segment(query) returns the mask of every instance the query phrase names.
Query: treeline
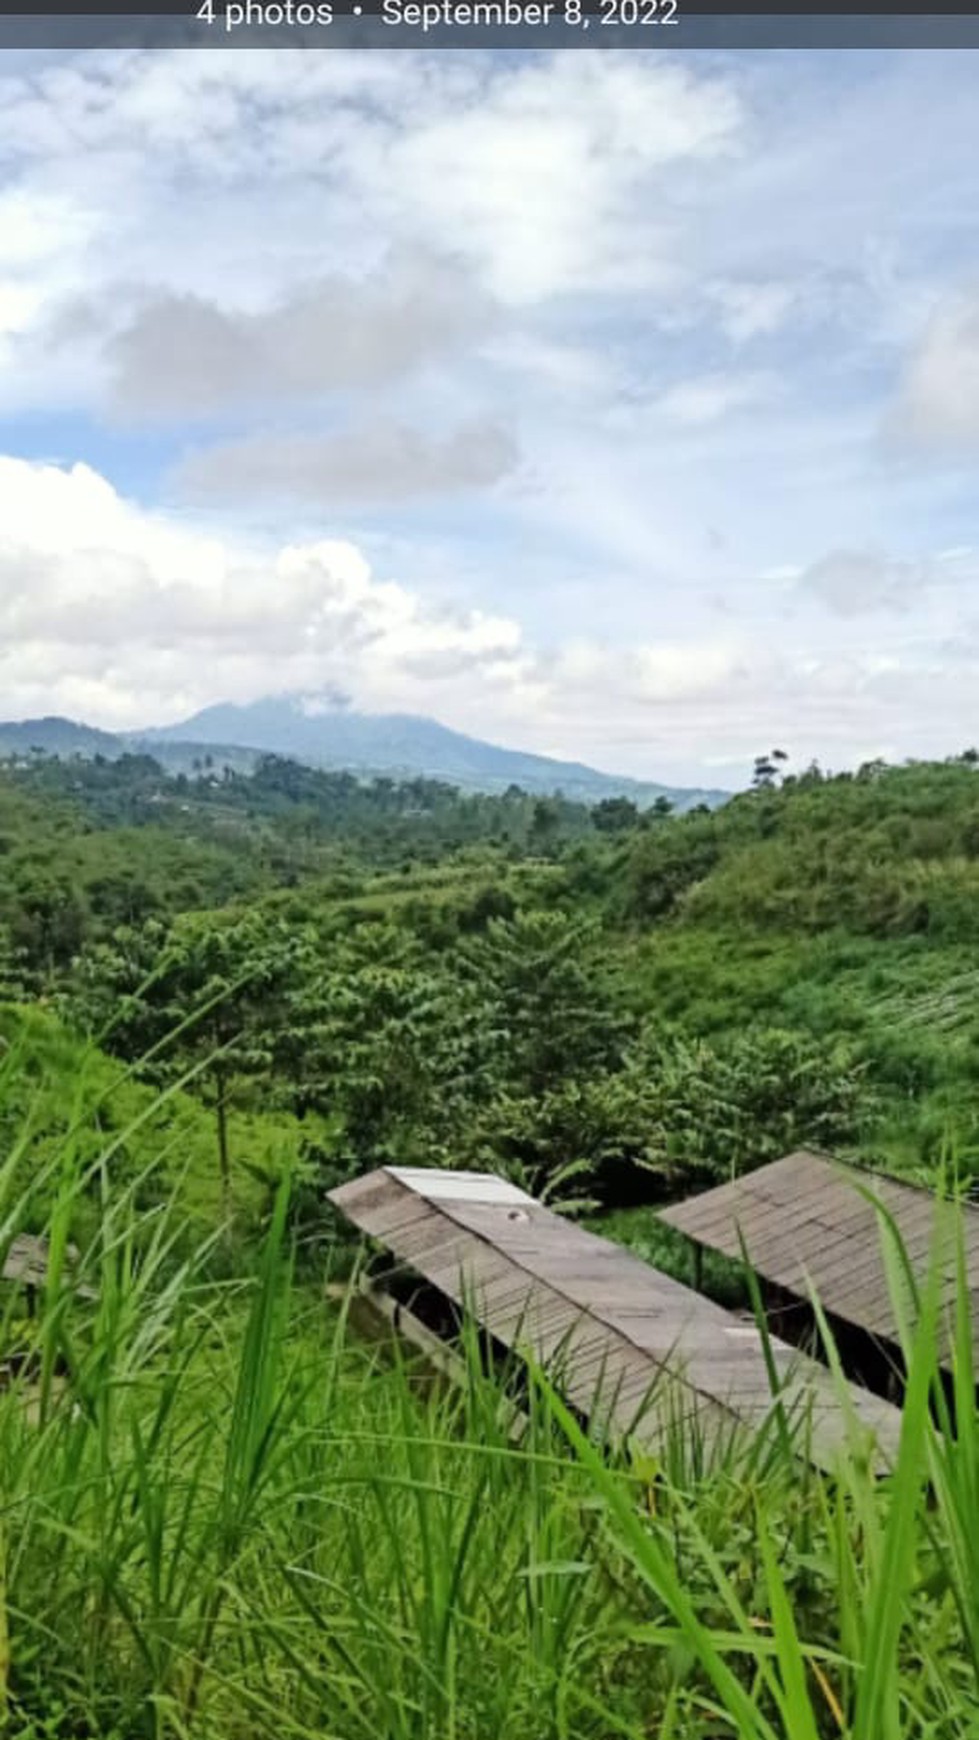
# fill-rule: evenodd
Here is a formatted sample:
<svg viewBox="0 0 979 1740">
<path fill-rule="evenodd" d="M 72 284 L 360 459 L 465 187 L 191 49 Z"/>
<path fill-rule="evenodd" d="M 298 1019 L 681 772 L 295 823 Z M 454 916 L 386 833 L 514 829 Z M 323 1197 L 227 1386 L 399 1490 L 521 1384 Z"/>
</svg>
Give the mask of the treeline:
<svg viewBox="0 0 979 1740">
<path fill-rule="evenodd" d="M 465 793 L 444 782 L 422 777 L 361 779 L 349 772 L 315 769 L 277 755 L 264 755 L 249 772 L 217 767 L 205 753 L 192 774 L 170 774 L 150 755 L 127 754 L 117 759 L 42 756 L 0 766 L 4 776 L 29 793 L 74 801 L 93 821 L 102 826 L 165 824 L 185 834 L 231 826 L 270 824 L 297 841 L 347 840 L 366 844 L 373 859 L 389 845 L 427 843 L 440 850 L 479 839 L 545 849 L 591 832 L 593 826 L 625 826 L 637 819 L 639 812 L 628 799 L 610 799 L 592 808 L 560 797 L 533 797 L 514 784 L 502 796 Z"/>
<path fill-rule="evenodd" d="M 115 928 L 320 880 L 339 896 L 353 896 L 373 874 L 392 870 L 404 876 L 477 853 L 490 865 L 535 860 L 557 863 L 575 842 L 621 832 L 641 823 L 637 807 L 626 799 L 609 799 L 592 808 L 560 798 L 533 797 L 514 786 L 501 796 L 465 794 L 435 779 L 358 779 L 349 773 L 315 770 L 276 756 L 263 757 L 252 772 L 216 771 L 205 754 L 195 775 L 170 775 L 149 755 L 60 759 L 42 754 L 0 766 L 0 985 L 13 977 L 32 989 L 50 988 L 83 948 L 110 935 Z M 670 806 L 660 799 L 648 822 L 661 824 Z"/>
<path fill-rule="evenodd" d="M 714 1043 L 688 1037 L 632 1008 L 616 975 L 606 970 L 598 921 L 542 903 L 544 888 L 515 879 L 390 909 L 312 901 L 299 892 L 223 915 L 198 915 L 121 931 L 83 956 L 62 1002 L 64 1016 L 159 1086 L 192 1078 L 214 1113 L 215 1163 L 230 1201 L 235 1158 L 228 1136 L 230 1114 L 275 1108 L 298 1123 L 309 1219 L 315 1224 L 326 1187 L 386 1162 L 486 1167 L 508 1174 L 535 1192 L 617 1205 L 653 1199 L 690 1180 L 724 1176 L 730 1167 L 774 1157 L 806 1137 L 830 1146 L 853 1139 L 865 1110 L 863 1073 L 841 1052 L 791 1032 L 763 1028 Z"/>
<path fill-rule="evenodd" d="M 865 935 L 884 937 L 923 933 L 960 939 L 979 937 L 979 778 L 971 750 L 955 761 L 890 767 L 872 762 L 855 774 L 823 775 L 817 768 L 739 795 L 717 811 L 679 817 L 662 827 L 637 829 L 624 836 L 624 849 L 602 855 L 585 850 L 569 866 L 576 888 L 601 894 L 617 918 L 644 924 L 670 917 L 691 924 L 734 924 L 810 933 L 840 927 Z"/>
<path fill-rule="evenodd" d="M 187 1082 L 211 1112 L 214 1167 L 227 1194 L 237 1166 L 233 1120 L 259 1112 L 279 1116 L 301 1148 L 311 1204 L 330 1182 L 385 1160 L 496 1167 L 539 1189 L 619 1204 L 690 1186 L 807 1143 L 917 1170 L 935 1164 L 950 1127 L 966 1164 L 979 1163 L 975 1087 L 979 1079 L 979 949 L 970 953 L 979 901 L 979 786 L 972 758 L 830 777 L 813 768 L 796 777 L 771 760 L 752 789 L 715 812 L 640 815 L 622 799 L 589 809 L 520 793 L 473 799 L 433 781 L 361 781 L 266 757 L 253 774 L 171 780 L 146 756 L 110 762 L 36 764 L 0 776 L 0 997 L 37 997 L 156 1086 Z"/>
<path fill-rule="evenodd" d="M 857 1152 L 872 1163 L 929 1180 L 941 1166 L 979 1180 L 979 757 L 971 750 L 948 762 L 887 767 L 875 761 L 852 775 L 825 776 L 816 768 L 778 782 L 777 773 L 712 815 L 678 819 L 654 833 L 630 834 L 616 852 L 573 852 L 567 870 L 577 898 L 599 903 L 619 950 L 624 979 L 636 1007 L 655 1007 L 667 1024 L 715 1043 L 760 1025 L 789 1030 L 841 1051 L 864 1072 L 865 1096 Z"/>
<path fill-rule="evenodd" d="M 10 773 L 0 774 L 0 987 L 18 986 L 30 994 L 53 988 L 87 945 L 124 924 L 139 924 L 152 915 L 172 913 L 200 906 L 215 906 L 272 885 L 274 876 L 256 853 L 236 850 L 214 839 L 187 837 L 173 828 L 100 822 L 62 789 L 68 783 L 63 771 L 49 789 Z"/>
</svg>

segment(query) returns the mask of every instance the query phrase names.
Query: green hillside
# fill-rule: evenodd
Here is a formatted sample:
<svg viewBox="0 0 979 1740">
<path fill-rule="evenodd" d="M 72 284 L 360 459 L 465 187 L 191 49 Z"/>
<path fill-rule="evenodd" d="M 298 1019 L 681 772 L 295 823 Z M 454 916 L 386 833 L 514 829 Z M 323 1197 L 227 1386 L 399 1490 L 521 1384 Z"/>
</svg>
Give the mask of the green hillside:
<svg viewBox="0 0 979 1740">
<path fill-rule="evenodd" d="M 183 1088 L 175 1081 L 163 1092 L 134 1077 L 124 1064 L 72 1031 L 45 1008 L 0 1006 L 0 1134 L 7 1167 L 6 1191 L 14 1196 L 24 1193 L 23 1225 L 31 1231 L 43 1231 L 68 1159 L 84 1184 L 75 1204 L 73 1236 L 89 1240 L 98 1226 L 102 1193 L 130 1194 L 139 1213 L 151 1213 L 161 1203 L 178 1196 L 187 1239 L 191 1244 L 211 1234 L 222 1218 L 222 1197 L 215 1151 L 214 1114 L 191 1078 Z M 241 1237 L 254 1232 L 264 1199 L 259 1170 L 269 1169 L 272 1179 L 296 1166 L 301 1134 L 286 1116 L 234 1110 L 229 1117 L 233 1207 Z"/>
<path fill-rule="evenodd" d="M 390 1151 L 423 1161 L 452 1153 L 516 1168 L 540 1184 L 564 1162 L 587 1162 L 590 1190 L 614 1201 L 672 1190 L 683 1167 L 706 1177 L 769 1157 L 779 1144 L 803 1139 L 926 1177 L 948 1141 L 965 1171 L 979 1165 L 975 1091 L 979 1036 L 979 788 L 971 759 L 826 778 L 816 771 L 747 792 L 720 810 L 679 817 L 543 802 L 524 796 L 465 798 L 440 785 L 360 784 L 270 759 L 253 776 L 200 774 L 173 790 L 149 757 L 86 766 L 51 761 L 1 777 L 0 968 L 13 992 L 44 995 L 131 1064 L 213 985 L 264 973 L 259 1045 L 246 999 L 228 1029 L 249 1062 L 235 1074 L 235 1099 L 314 1113 L 333 1131 L 330 1170 Z M 114 1019 L 115 1004 L 171 956 L 178 964 L 147 997 L 139 1018 Z M 372 1104 L 360 1078 L 379 1082 Z"/>
<path fill-rule="evenodd" d="M 38 758 L 0 773 L 0 1250 L 22 1231 L 49 1237 L 53 1266 L 32 1312 L 18 1286 L 4 1283 L 0 1397 L 0 1720 L 20 1740 L 727 1740 L 974 1740 L 979 1728 L 975 1531 L 976 1414 L 963 1290 L 954 1427 L 936 1374 L 940 1327 L 925 1305 L 913 1350 L 900 1467 L 879 1481 L 855 1438 L 834 1479 L 809 1470 L 778 1407 L 760 1437 L 711 1448 L 677 1424 L 658 1455 L 596 1450 L 541 1375 L 523 1379 L 524 1435 L 513 1440 L 501 1411 L 501 1375 L 468 1343 L 461 1391 L 435 1386 L 401 1349 L 361 1339 L 337 1290 L 356 1254 L 324 1200 L 332 1184 L 387 1161 L 496 1169 L 686 1277 L 686 1255 L 654 1219 L 657 1204 L 807 1143 L 934 1183 L 947 1159 L 968 1179 L 979 1172 L 979 790 L 974 760 L 759 782 L 718 812 L 686 815 L 459 794 L 437 783 L 360 782 L 273 759 L 227 778 L 202 765 L 180 785 L 147 756 L 81 764 Z M 718 1261 L 705 1284 L 733 1305 L 750 1303 L 744 1275 Z M 62 1255 L 69 1240 L 93 1298 L 74 1290 Z"/>
<path fill-rule="evenodd" d="M 927 1174 L 949 1141 L 964 1169 L 979 1168 L 979 786 L 972 756 L 954 764 L 865 769 L 855 778 L 825 779 L 811 775 L 741 797 L 722 813 L 635 839 L 604 870 L 605 899 L 630 936 L 627 976 L 640 1007 L 655 998 L 662 1020 L 713 1041 L 759 1021 L 813 1035 L 827 1050 L 843 1045 L 865 1073 L 867 1120 L 857 1147 L 869 1158 Z"/>
</svg>

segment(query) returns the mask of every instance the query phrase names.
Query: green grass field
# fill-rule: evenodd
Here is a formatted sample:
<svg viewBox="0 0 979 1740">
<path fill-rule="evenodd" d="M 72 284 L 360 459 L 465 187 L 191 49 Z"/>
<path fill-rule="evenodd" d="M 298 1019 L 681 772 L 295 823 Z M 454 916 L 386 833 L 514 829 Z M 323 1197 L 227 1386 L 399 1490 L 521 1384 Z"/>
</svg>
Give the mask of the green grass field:
<svg viewBox="0 0 979 1740">
<path fill-rule="evenodd" d="M 139 1105 L 97 1154 L 69 1128 L 27 1178 L 16 1142 L 0 1171 L 3 1239 L 9 1241 L 42 1198 L 55 1257 L 47 1291 L 32 1319 L 8 1285 L 2 1326 L 6 1352 L 28 1357 L 0 1393 L 0 1710 L 8 1733 L 33 1740 L 571 1740 L 823 1740 L 973 1740 L 979 1729 L 979 1452 L 965 1289 L 958 1338 L 959 1424 L 943 1436 L 930 1424 L 936 1321 L 926 1298 L 909 1353 L 912 1371 L 898 1463 L 889 1477 L 875 1481 L 857 1437 L 834 1476 L 813 1473 L 779 1435 L 707 1451 L 679 1437 L 658 1456 L 607 1455 L 583 1435 L 541 1375 L 533 1376 L 524 1436 L 514 1444 L 500 1416 L 498 1387 L 468 1345 L 465 1387 L 424 1384 L 405 1355 L 360 1340 L 321 1288 L 294 1279 L 285 1184 L 253 1258 L 234 1279 L 222 1278 L 220 1227 L 201 1243 L 189 1238 L 180 1194 L 163 1188 L 151 1214 L 136 1209 L 136 1180 L 113 1186 L 110 1147 L 122 1139 L 149 1151 L 153 1106 Z M 81 1272 L 99 1291 L 95 1305 L 75 1297 L 57 1253 L 85 1227 Z M 15 1075 L 8 1059 L 0 1089 L 9 1096 Z"/>
</svg>

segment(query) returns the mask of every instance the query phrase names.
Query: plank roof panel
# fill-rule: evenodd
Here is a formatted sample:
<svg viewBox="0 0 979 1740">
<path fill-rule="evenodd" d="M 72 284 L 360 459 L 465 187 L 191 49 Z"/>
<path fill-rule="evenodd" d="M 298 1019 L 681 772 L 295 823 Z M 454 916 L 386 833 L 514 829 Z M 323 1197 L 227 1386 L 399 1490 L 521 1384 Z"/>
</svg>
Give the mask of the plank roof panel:
<svg viewBox="0 0 979 1740">
<path fill-rule="evenodd" d="M 931 1258 L 938 1254 L 946 1305 L 954 1296 L 956 1226 L 961 1225 L 968 1284 L 979 1291 L 979 1207 L 942 1202 L 928 1191 L 803 1150 L 659 1212 L 662 1220 L 696 1242 L 737 1260 L 741 1254 L 740 1232 L 753 1268 L 761 1278 L 807 1300 L 813 1289 L 827 1313 L 884 1339 L 897 1341 L 898 1329 L 882 1240 L 889 1236 L 875 1200 L 893 1217 L 917 1280 L 925 1280 Z M 975 1331 L 979 1336 L 979 1317 L 973 1312 Z"/>
<path fill-rule="evenodd" d="M 47 1239 L 39 1235 L 25 1233 L 13 1236 L 5 1246 L 0 1273 L 3 1279 L 20 1283 L 28 1289 L 38 1289 L 46 1284 L 50 1262 L 50 1246 Z M 79 1262 L 79 1252 L 73 1244 L 65 1248 L 62 1276 L 79 1298 L 91 1301 L 98 1297 L 94 1287 L 76 1278 Z"/>
<path fill-rule="evenodd" d="M 378 1237 L 393 1256 L 458 1303 L 468 1305 L 501 1343 L 533 1354 L 560 1374 L 560 1386 L 573 1404 L 593 1416 L 598 1396 L 616 1430 L 631 1429 L 638 1399 L 656 1391 L 656 1406 L 649 1411 L 648 1432 L 654 1436 L 677 1411 L 713 1431 L 756 1423 L 773 1405 L 761 1336 L 753 1323 L 746 1323 L 621 1248 L 568 1220 L 490 1175 L 444 1173 L 436 1169 L 383 1169 L 330 1193 L 332 1201 L 368 1235 Z M 776 1366 L 797 1395 L 836 1421 L 835 1432 L 826 1427 L 819 1458 L 829 1462 L 844 1451 L 847 1430 L 831 1374 L 787 1344 L 772 1338 Z M 896 1449 L 900 1416 L 893 1410 L 882 1412 L 861 1391 L 853 1390 L 854 1411 L 877 1434 L 879 1462 L 887 1463 Z M 426 1212 L 411 1213 L 403 1199 L 414 1197 Z"/>
</svg>

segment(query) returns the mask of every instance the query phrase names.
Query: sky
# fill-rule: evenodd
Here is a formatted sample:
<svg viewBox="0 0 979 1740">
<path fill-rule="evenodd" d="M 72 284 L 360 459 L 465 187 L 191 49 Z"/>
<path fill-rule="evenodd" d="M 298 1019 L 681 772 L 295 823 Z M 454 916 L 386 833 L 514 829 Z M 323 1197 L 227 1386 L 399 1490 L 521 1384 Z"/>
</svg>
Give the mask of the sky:
<svg viewBox="0 0 979 1740">
<path fill-rule="evenodd" d="M 422 713 L 489 740 L 652 779 L 738 786 L 759 752 L 783 747 L 795 767 L 956 753 L 979 739 L 979 59 L 971 52 L 405 52 L 152 51 L 0 58 L 0 718 L 58 712 L 115 730 L 177 721 L 213 701 L 327 695 L 361 710 Z"/>
</svg>

